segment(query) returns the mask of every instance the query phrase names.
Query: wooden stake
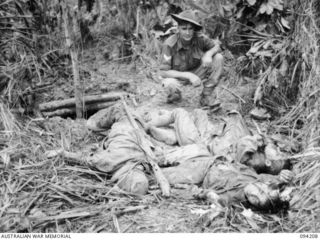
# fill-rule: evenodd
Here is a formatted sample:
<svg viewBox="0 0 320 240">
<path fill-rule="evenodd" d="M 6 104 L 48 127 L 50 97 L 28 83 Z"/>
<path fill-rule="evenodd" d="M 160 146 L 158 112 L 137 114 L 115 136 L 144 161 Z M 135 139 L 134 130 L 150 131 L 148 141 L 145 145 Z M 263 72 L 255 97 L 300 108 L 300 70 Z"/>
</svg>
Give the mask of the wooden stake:
<svg viewBox="0 0 320 240">
<path fill-rule="evenodd" d="M 77 118 L 82 118 L 83 116 L 83 110 L 84 108 L 82 92 L 82 87 L 80 82 L 79 71 L 77 52 L 76 51 L 73 39 L 74 39 L 74 35 L 72 31 L 72 29 L 70 25 L 70 17 L 69 8 L 66 2 L 66 0 L 61 1 L 63 16 L 65 33 L 66 41 L 66 46 L 68 50 L 70 53 L 72 64 L 73 75 L 74 83 L 75 101 L 76 107 L 76 114 Z"/>
</svg>

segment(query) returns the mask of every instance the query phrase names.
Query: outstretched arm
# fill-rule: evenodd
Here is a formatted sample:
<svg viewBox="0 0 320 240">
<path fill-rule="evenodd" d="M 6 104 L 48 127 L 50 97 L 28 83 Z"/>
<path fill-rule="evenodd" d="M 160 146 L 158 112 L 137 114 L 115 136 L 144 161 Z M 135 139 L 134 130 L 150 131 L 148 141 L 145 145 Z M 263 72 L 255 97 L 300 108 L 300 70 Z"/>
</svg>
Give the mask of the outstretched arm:
<svg viewBox="0 0 320 240">
<path fill-rule="evenodd" d="M 67 151 L 61 148 L 62 149 L 50 150 L 45 152 L 46 157 L 49 158 L 53 158 L 57 156 L 61 156 L 69 158 L 76 160 L 80 159 L 82 155 L 81 153 L 75 153 Z"/>
</svg>

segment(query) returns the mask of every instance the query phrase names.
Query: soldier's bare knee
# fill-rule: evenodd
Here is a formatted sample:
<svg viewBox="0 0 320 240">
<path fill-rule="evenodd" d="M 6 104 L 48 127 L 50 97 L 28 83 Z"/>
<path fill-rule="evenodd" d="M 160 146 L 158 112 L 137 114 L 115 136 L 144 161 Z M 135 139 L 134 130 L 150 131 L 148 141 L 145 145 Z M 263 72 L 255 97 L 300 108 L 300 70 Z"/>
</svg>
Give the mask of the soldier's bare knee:
<svg viewBox="0 0 320 240">
<path fill-rule="evenodd" d="M 224 58 L 222 54 L 218 53 L 214 56 L 213 61 L 214 59 L 214 62 L 218 63 L 216 62 L 220 63 L 223 63 L 224 62 Z"/>
</svg>

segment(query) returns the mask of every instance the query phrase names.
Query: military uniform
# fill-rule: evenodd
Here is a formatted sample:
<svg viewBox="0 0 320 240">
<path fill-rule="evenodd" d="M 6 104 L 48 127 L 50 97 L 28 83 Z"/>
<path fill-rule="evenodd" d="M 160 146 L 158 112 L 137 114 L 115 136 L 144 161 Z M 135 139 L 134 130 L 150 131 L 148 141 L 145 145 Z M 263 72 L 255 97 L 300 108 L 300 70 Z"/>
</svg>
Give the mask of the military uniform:
<svg viewBox="0 0 320 240">
<path fill-rule="evenodd" d="M 175 70 L 183 72 L 191 72 L 198 76 L 202 80 L 204 89 L 203 88 L 202 97 L 211 97 L 214 89 L 218 85 L 223 66 L 223 57 L 220 53 L 216 53 L 213 57 L 213 62 L 211 66 L 207 67 L 202 66 L 201 60 L 205 52 L 216 46 L 215 41 L 198 31 L 195 31 L 191 44 L 187 46 L 182 43 L 179 33 L 176 33 L 166 40 L 163 47 L 162 62 L 160 68 L 161 71 Z M 173 88 L 175 91 L 175 88 L 179 90 L 180 83 L 172 78 L 170 82 L 166 81 L 165 87 Z M 176 15 L 172 17 L 196 24 L 188 18 L 179 18 L 180 15 Z M 183 15 L 189 16 L 190 13 L 180 14 Z M 195 25 L 199 28 L 200 25 Z M 202 105 L 208 105 L 207 103 Z"/>
<path fill-rule="evenodd" d="M 161 70 L 166 70 L 189 71 L 195 71 L 201 67 L 201 59 L 204 53 L 215 46 L 215 42 L 203 34 L 197 34 L 192 40 L 190 46 L 184 46 L 181 41 L 179 37 L 179 33 L 176 33 L 167 39 L 164 44 L 163 49 L 163 59 L 162 63 L 160 67 Z"/>
</svg>

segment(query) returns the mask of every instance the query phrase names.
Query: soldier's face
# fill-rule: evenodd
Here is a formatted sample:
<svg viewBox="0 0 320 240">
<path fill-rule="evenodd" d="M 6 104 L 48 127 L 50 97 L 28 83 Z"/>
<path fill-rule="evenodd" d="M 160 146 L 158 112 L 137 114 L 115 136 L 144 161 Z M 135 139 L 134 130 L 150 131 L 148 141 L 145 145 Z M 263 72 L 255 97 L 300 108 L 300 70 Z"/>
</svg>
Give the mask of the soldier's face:
<svg viewBox="0 0 320 240">
<path fill-rule="evenodd" d="M 193 37 L 194 33 L 194 26 L 192 24 L 188 23 L 183 23 L 185 24 L 180 24 L 179 27 L 178 27 L 181 38 L 186 41 L 190 41 Z"/>
<path fill-rule="evenodd" d="M 264 154 L 257 152 L 253 154 L 252 157 L 247 160 L 244 164 L 248 166 L 253 168 L 257 173 L 261 173 L 265 171 L 266 167 L 265 161 L 266 161 Z"/>
<path fill-rule="evenodd" d="M 252 205 L 261 209 L 267 209 L 269 208 L 279 200 L 279 189 L 262 182 L 258 182 L 254 183 L 251 183 L 247 185 L 244 189 L 244 193 L 246 196 L 248 200 Z"/>
</svg>

